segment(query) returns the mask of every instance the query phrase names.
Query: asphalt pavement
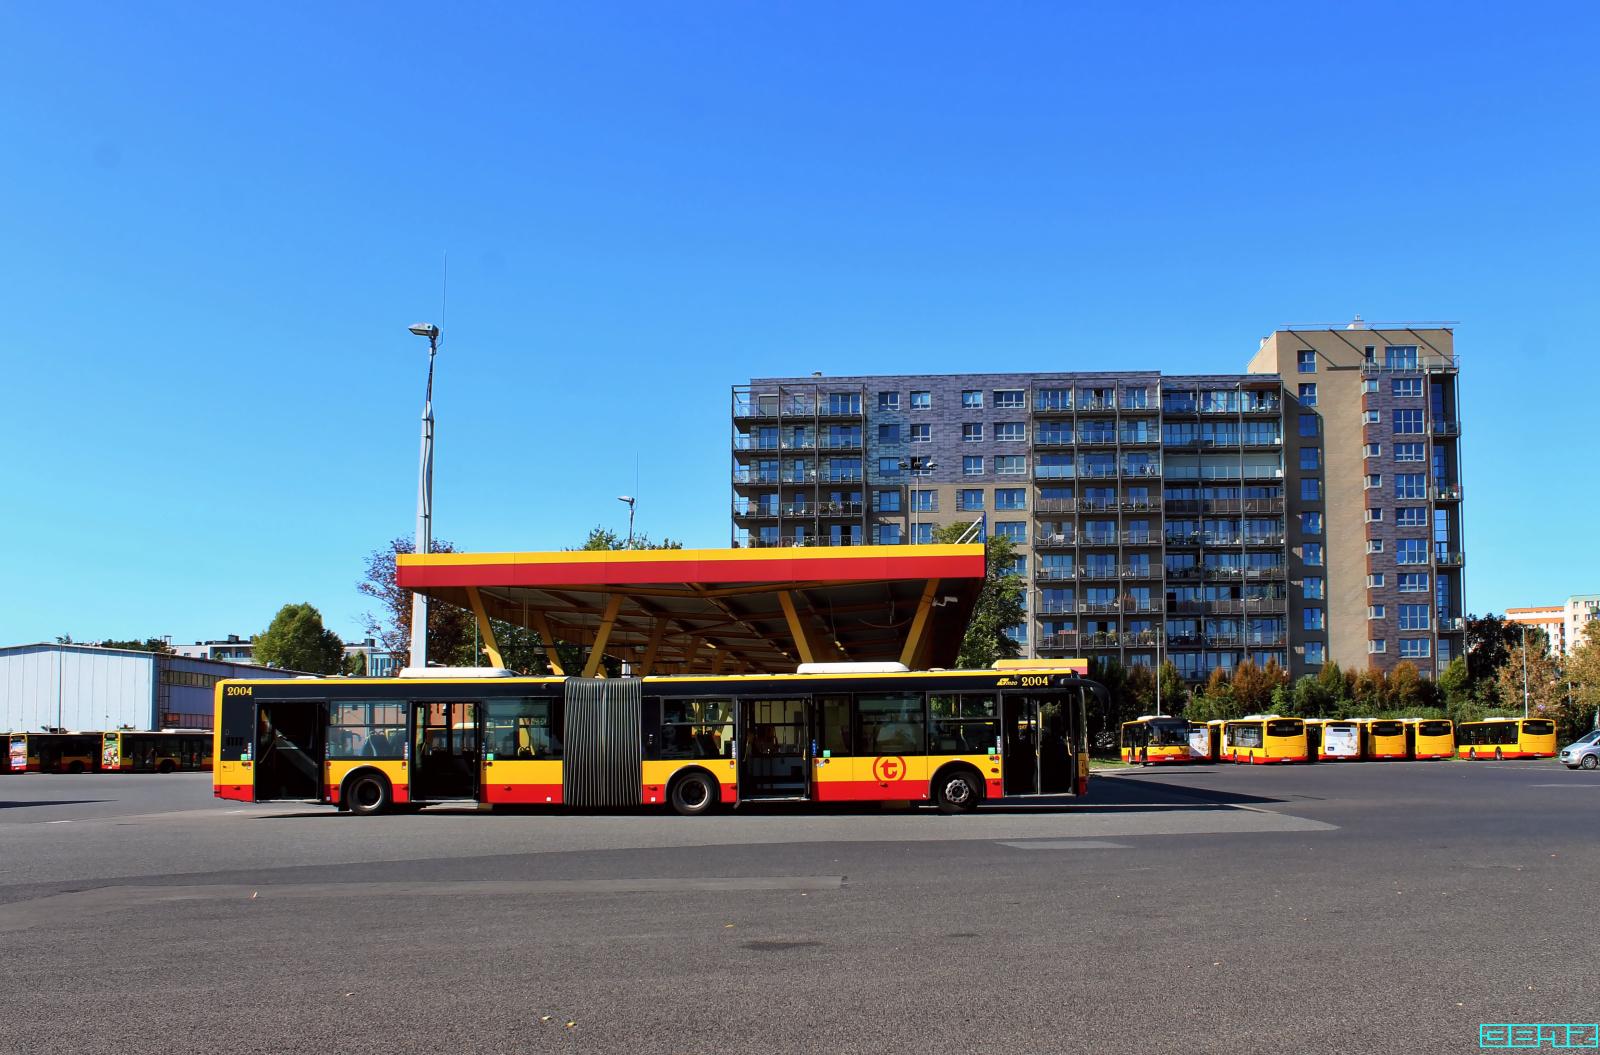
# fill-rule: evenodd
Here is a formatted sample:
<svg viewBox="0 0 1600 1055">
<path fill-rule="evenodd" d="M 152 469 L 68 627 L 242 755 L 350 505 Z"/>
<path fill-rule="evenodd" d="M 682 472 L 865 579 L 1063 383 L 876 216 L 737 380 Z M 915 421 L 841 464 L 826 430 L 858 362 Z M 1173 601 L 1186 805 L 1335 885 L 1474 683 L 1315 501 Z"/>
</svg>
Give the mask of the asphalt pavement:
<svg viewBox="0 0 1600 1055">
<path fill-rule="evenodd" d="M 208 775 L 0 776 L 1 1051 L 150 1052 L 1462 1052 L 1479 1049 L 1480 1024 L 1596 1022 L 1600 992 L 1586 924 L 1599 893 L 1600 776 L 1541 761 L 1191 767 L 1097 775 L 1083 804 L 1002 802 L 961 818 L 924 810 L 762 808 L 688 819 L 653 811 L 492 813 L 437 807 L 412 816 L 361 818 L 296 804 L 245 805 L 213 799 Z"/>
</svg>

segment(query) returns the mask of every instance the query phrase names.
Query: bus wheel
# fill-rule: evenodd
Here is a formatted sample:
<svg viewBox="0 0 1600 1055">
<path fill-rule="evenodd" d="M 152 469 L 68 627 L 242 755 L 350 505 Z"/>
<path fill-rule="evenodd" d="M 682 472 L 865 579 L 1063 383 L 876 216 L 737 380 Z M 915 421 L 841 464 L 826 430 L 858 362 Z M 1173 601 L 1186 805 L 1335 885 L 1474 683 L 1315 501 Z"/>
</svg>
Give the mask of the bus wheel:
<svg viewBox="0 0 1600 1055">
<path fill-rule="evenodd" d="M 1477 759 L 1475 748 L 1470 748 L 1468 758 L 1470 760 L 1475 760 Z"/>
<path fill-rule="evenodd" d="M 357 775 L 345 787 L 341 800 L 346 803 L 353 814 L 374 815 L 386 812 L 392 804 L 392 797 L 389 783 L 381 774 L 370 772 Z"/>
<path fill-rule="evenodd" d="M 169 774 L 174 772 L 174 766 L 171 759 L 161 761 L 159 772 L 163 774 Z"/>
<path fill-rule="evenodd" d="M 969 771 L 958 769 L 946 773 L 937 779 L 934 788 L 934 801 L 941 812 L 947 814 L 970 812 L 976 808 L 982 796 L 980 779 Z"/>
<path fill-rule="evenodd" d="M 75 760 L 68 765 L 68 772 L 72 774 L 81 774 L 84 770 L 83 762 Z"/>
<path fill-rule="evenodd" d="M 685 816 L 698 816 L 711 812 L 720 797 L 720 784 L 704 771 L 692 771 L 675 780 L 669 792 L 669 801 L 675 812 Z"/>
</svg>

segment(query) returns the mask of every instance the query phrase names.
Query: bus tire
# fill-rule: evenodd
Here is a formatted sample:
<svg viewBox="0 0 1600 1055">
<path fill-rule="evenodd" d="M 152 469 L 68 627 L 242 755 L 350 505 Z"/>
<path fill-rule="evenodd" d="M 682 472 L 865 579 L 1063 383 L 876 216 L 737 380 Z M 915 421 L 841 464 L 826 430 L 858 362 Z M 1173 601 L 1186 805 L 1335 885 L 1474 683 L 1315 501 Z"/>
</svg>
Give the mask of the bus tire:
<svg viewBox="0 0 1600 1055">
<path fill-rule="evenodd" d="M 685 816 L 701 816 L 711 812 L 719 801 L 721 794 L 720 784 L 712 775 L 702 769 L 692 769 L 675 777 L 669 789 L 668 800 L 672 808 L 679 814 Z"/>
<path fill-rule="evenodd" d="M 73 760 L 68 767 L 68 772 L 72 774 L 80 774 L 84 772 L 84 766 L 82 762 L 78 760 Z"/>
<path fill-rule="evenodd" d="M 1593 754 L 1589 754 L 1584 756 L 1579 764 L 1581 769 L 1588 770 L 1593 770 L 1600 765 L 1600 758 Z"/>
<path fill-rule="evenodd" d="M 931 796 L 941 813 L 954 814 L 970 812 L 976 809 L 984 794 L 984 783 L 981 776 L 969 767 L 957 766 L 943 770 L 934 777 Z"/>
<path fill-rule="evenodd" d="M 380 771 L 366 770 L 354 774 L 346 780 L 340 795 L 341 803 L 356 815 L 377 815 L 388 811 L 392 806 L 392 790 L 388 780 Z"/>
<path fill-rule="evenodd" d="M 161 762 L 158 771 L 163 774 L 169 774 L 173 772 L 175 767 L 170 759 L 166 759 Z"/>
</svg>

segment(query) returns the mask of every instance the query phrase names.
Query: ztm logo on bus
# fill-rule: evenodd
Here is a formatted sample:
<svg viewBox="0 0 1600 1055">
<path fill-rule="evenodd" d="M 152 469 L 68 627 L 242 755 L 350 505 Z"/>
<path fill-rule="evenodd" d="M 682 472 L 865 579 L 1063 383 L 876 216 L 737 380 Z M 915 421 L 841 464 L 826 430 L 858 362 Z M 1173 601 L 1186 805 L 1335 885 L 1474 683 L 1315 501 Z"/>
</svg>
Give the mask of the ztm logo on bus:
<svg viewBox="0 0 1600 1055">
<path fill-rule="evenodd" d="M 903 780 L 906 770 L 904 759 L 900 757 L 880 757 L 874 761 L 873 768 L 874 777 L 881 782 L 890 782 Z"/>
</svg>

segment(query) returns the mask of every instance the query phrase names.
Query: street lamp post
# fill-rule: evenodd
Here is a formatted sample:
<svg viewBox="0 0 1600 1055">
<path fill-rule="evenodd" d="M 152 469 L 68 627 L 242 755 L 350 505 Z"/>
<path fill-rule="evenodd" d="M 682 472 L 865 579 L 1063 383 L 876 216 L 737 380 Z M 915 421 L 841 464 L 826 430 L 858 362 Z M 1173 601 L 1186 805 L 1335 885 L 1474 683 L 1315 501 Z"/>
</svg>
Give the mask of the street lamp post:
<svg viewBox="0 0 1600 1055">
<path fill-rule="evenodd" d="M 429 338 L 429 367 L 422 418 L 416 531 L 414 553 L 427 554 L 431 549 L 432 481 L 434 433 L 434 420 L 431 401 L 434 365 L 440 331 L 438 326 L 430 324 L 416 324 L 409 327 L 411 333 Z M 427 641 L 428 609 L 427 598 L 421 592 L 414 592 L 413 597 L 410 651 L 410 666 L 418 668 L 427 667 Z"/>
<path fill-rule="evenodd" d="M 1524 690 L 1524 720 L 1529 716 L 1529 695 L 1527 665 L 1527 625 L 1524 624 L 1522 630 L 1522 659 Z"/>
<path fill-rule="evenodd" d="M 907 495 L 911 507 L 912 545 L 917 543 L 917 527 L 919 527 L 917 494 L 914 477 L 920 471 L 926 470 L 930 472 L 938 467 L 933 457 L 913 457 L 906 459 L 901 459 L 899 463 L 901 469 L 909 471 L 913 478 L 908 482 Z"/>
<path fill-rule="evenodd" d="M 636 497 L 627 495 L 618 496 L 618 500 L 629 505 L 629 520 L 628 547 L 631 551 L 632 546 L 634 527 L 634 520 Z"/>
</svg>

